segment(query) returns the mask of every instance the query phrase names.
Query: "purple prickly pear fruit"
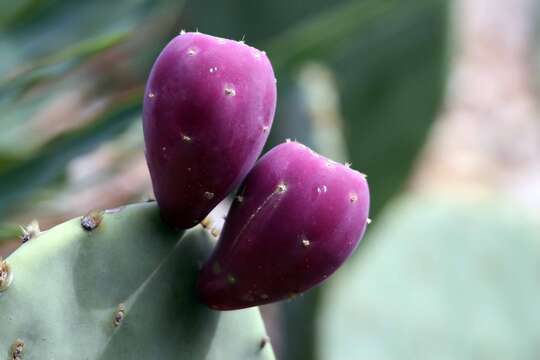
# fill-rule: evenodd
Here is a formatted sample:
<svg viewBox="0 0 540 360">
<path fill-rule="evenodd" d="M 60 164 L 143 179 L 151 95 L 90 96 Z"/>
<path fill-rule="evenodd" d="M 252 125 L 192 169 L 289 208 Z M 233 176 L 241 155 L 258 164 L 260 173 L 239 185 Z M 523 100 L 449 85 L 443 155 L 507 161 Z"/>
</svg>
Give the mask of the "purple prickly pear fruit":
<svg viewBox="0 0 540 360">
<path fill-rule="evenodd" d="M 365 231 L 367 225 L 370 199 L 368 185 L 364 175 L 344 165 L 332 161 L 317 154 L 307 147 L 297 142 L 289 142 L 279 145 L 263 156 L 247 176 L 230 210 L 215 251 L 200 271 L 197 287 L 202 302 L 215 309 L 230 310 L 259 305 L 285 299 L 303 292 L 325 280 L 340 267 L 356 248 Z"/>
<path fill-rule="evenodd" d="M 222 199 L 240 183 L 254 164 L 261 151 L 266 140 L 274 117 L 276 102 L 276 82 L 271 64 L 265 53 L 238 41 L 223 39 L 199 33 L 183 33 L 172 40 L 163 50 L 154 64 L 146 86 L 143 114 L 143 124 L 147 161 L 155 194 L 164 220 L 176 228 L 189 228 L 201 221 Z"/>
</svg>

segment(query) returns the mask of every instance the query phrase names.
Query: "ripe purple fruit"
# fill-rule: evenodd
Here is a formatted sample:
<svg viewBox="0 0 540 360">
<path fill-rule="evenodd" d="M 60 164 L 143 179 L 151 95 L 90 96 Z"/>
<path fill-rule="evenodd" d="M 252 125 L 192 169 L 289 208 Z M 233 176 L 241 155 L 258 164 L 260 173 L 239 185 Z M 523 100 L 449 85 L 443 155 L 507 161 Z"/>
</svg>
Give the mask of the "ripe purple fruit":
<svg viewBox="0 0 540 360">
<path fill-rule="evenodd" d="M 246 178 L 231 208 L 215 251 L 200 272 L 197 285 L 200 299 L 211 308 L 222 310 L 238 309 L 272 302 L 294 296 L 322 282 L 338 269 L 356 248 L 366 229 L 370 202 L 368 185 L 364 175 L 344 165 L 336 163 L 317 154 L 302 144 L 295 142 L 287 142 L 276 147 L 262 157 Z"/>
<path fill-rule="evenodd" d="M 274 117 L 276 102 L 276 87 L 275 78 L 271 64 L 265 53 L 238 41 L 223 39 L 199 33 L 183 33 L 172 40 L 163 50 L 154 64 L 147 83 L 144 102 L 143 125 L 147 159 L 155 195 L 165 221 L 176 228 L 189 228 L 201 221 L 230 191 L 240 183 L 257 159 L 267 138 Z"/>
</svg>

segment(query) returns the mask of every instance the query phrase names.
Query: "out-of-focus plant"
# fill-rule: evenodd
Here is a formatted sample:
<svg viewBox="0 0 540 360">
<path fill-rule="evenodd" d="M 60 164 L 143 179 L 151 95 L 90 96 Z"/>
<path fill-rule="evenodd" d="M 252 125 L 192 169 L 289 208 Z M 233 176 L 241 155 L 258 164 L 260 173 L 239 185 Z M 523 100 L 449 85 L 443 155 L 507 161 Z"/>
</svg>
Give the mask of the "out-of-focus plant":
<svg viewBox="0 0 540 360">
<path fill-rule="evenodd" d="M 5 130 L 0 137 L 0 216 L 15 218 L 17 213 L 28 219 L 28 206 L 32 209 L 43 200 L 65 195 L 65 190 L 74 186 L 84 190 L 100 181 L 89 177 L 94 173 L 87 170 L 88 178 L 69 176 L 68 165 L 77 157 L 88 153 L 107 141 L 114 141 L 129 128 L 132 121 L 138 118 L 144 81 L 144 73 L 167 35 L 171 33 L 181 7 L 170 2 L 154 2 L 121 1 L 112 6 L 103 0 L 91 4 L 83 2 L 55 3 L 43 6 L 33 2 L 23 5 L 2 23 L 5 28 L 0 44 L 4 53 L 14 55 L 6 58 L 4 78 L 0 80 L 1 107 L 3 115 L 0 120 Z M 53 224 L 73 214 L 54 211 L 58 218 L 49 215 Z M 139 149 L 128 157 L 138 156 Z M 88 162 L 88 168 L 99 164 Z M 139 48 L 145 48 L 144 52 L 138 55 Z M 112 206 L 117 199 L 111 198 Z M 61 209 L 63 202 L 57 202 Z M 145 191 L 140 186 L 138 192 Z M 95 199 L 102 197 L 96 193 Z M 137 193 L 130 196 L 140 197 Z"/>
</svg>

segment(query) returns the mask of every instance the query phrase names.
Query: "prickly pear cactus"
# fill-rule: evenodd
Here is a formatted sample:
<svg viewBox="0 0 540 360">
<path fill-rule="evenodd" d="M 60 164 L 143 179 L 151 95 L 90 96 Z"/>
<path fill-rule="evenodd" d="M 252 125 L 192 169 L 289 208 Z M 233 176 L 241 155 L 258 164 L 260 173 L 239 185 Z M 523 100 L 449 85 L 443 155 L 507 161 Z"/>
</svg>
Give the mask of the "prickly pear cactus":
<svg viewBox="0 0 540 360">
<path fill-rule="evenodd" d="M 273 352 L 257 308 L 223 313 L 213 311 L 200 304 L 195 295 L 194 288 L 199 267 L 212 249 L 214 241 L 199 226 L 184 233 L 173 232 L 161 222 L 156 203 L 145 203 L 103 213 L 95 212 L 83 218 L 74 219 L 51 229 L 28 241 L 1 264 L 0 276 L 0 359 L 268 359 L 273 359 Z"/>
<path fill-rule="evenodd" d="M 423 195 L 404 198 L 390 208 L 379 219 L 375 218 L 367 247 L 339 273 L 329 287 L 323 302 L 322 315 L 319 321 L 319 349 L 322 359 L 336 360 L 359 359 L 383 360 L 388 359 L 538 359 L 540 355 L 540 310 L 540 282 L 538 276 L 540 268 L 540 225 L 528 211 L 505 199 L 484 200 L 476 202 Z"/>
</svg>

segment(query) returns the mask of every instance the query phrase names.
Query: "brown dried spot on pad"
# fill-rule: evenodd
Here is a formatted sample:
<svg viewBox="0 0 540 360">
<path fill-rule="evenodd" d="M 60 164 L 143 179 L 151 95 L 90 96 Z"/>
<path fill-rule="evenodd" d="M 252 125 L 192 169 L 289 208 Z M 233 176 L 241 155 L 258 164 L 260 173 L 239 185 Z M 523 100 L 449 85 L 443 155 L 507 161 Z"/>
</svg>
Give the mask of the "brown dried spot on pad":
<svg viewBox="0 0 540 360">
<path fill-rule="evenodd" d="M 220 232 L 220 231 L 217 227 L 213 227 L 211 230 L 211 235 L 217 238 L 219 236 Z"/>
<path fill-rule="evenodd" d="M 126 309 L 124 304 L 119 304 L 116 311 L 113 321 L 113 326 L 116 327 L 120 326 L 125 317 L 125 315 Z"/>
<path fill-rule="evenodd" d="M 103 219 L 103 217 L 104 211 L 100 210 L 92 210 L 86 215 L 81 219 L 81 225 L 85 231 L 91 231 L 98 227 L 101 223 Z"/>
<path fill-rule="evenodd" d="M 209 228 L 211 226 L 212 222 L 210 217 L 206 217 L 201 223 L 201 226 L 204 228 Z"/>
<path fill-rule="evenodd" d="M 40 229 L 39 224 L 37 220 L 33 220 L 30 224 L 24 227 L 21 226 L 22 236 L 21 234 L 20 238 L 23 244 L 30 240 L 40 235 Z"/>
<path fill-rule="evenodd" d="M 24 343 L 21 339 L 17 339 L 14 343 L 11 348 L 11 360 L 21 360 L 24 349 Z"/>
<path fill-rule="evenodd" d="M 3 291 L 7 290 L 7 289 L 11 284 L 13 277 L 12 271 L 10 265 L 4 260 L 0 257 L 0 292 Z"/>
</svg>

